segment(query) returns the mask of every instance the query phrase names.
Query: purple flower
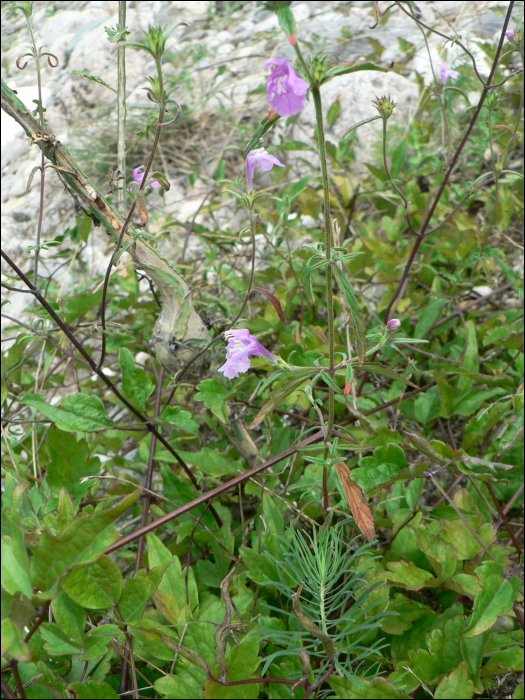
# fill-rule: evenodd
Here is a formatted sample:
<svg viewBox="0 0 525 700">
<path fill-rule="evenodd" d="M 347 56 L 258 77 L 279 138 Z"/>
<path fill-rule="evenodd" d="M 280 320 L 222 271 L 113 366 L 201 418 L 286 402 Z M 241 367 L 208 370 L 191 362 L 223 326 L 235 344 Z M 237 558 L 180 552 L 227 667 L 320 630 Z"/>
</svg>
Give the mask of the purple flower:
<svg viewBox="0 0 525 700">
<path fill-rule="evenodd" d="M 248 189 L 251 192 L 253 188 L 252 183 L 253 175 L 257 162 L 263 171 L 268 171 L 272 169 L 273 165 L 276 165 L 280 167 L 285 167 L 276 157 L 269 154 L 267 152 L 263 147 L 249 152 L 246 158 L 247 179 Z"/>
<path fill-rule="evenodd" d="M 514 36 L 514 32 L 511 30 L 507 30 L 505 33 L 507 37 L 509 40 L 513 38 Z"/>
<path fill-rule="evenodd" d="M 401 327 L 401 323 L 399 319 L 391 319 L 387 324 L 387 330 L 391 332 L 395 332 Z"/>
<path fill-rule="evenodd" d="M 275 357 L 259 343 L 255 337 L 251 335 L 247 329 L 234 330 L 226 331 L 224 335 L 228 339 L 228 343 L 226 351 L 226 362 L 218 371 L 222 372 L 227 378 L 232 379 L 247 371 L 250 366 L 249 354 L 256 355 L 263 355 L 271 360 L 275 360 Z"/>
<path fill-rule="evenodd" d="M 458 75 L 459 75 L 458 71 L 453 70 L 448 68 L 446 62 L 443 62 L 441 66 L 440 73 L 440 77 L 443 85 L 445 85 L 446 81 L 449 77 L 454 80 L 457 79 Z"/>
<path fill-rule="evenodd" d="M 134 181 L 139 184 L 136 187 L 137 190 L 139 188 L 143 178 L 144 166 L 139 166 L 133 170 L 133 177 Z M 151 188 L 156 189 L 160 187 L 158 181 L 150 181 L 146 184 L 144 189 Z M 127 191 L 133 191 L 133 187 L 129 187 Z"/>
<path fill-rule="evenodd" d="M 275 57 L 268 61 L 265 65 L 265 69 L 270 67 L 271 71 L 268 77 L 266 91 L 268 100 L 272 108 L 275 109 L 280 116 L 289 116 L 298 112 L 304 107 L 306 93 L 309 87 L 308 83 L 299 76 L 287 59 Z"/>
</svg>

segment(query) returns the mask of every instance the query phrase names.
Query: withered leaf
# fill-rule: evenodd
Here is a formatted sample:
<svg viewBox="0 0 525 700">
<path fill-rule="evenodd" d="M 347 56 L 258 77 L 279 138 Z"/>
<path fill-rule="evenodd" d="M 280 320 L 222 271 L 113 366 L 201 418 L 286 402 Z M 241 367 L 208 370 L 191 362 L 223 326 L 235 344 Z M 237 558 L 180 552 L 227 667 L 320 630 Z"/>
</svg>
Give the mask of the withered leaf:
<svg viewBox="0 0 525 700">
<path fill-rule="evenodd" d="M 350 478 L 350 471 L 344 462 L 339 461 L 334 464 L 344 489 L 348 503 L 356 524 L 358 528 L 369 542 L 376 538 L 373 517 L 369 506 L 360 486 Z"/>
</svg>

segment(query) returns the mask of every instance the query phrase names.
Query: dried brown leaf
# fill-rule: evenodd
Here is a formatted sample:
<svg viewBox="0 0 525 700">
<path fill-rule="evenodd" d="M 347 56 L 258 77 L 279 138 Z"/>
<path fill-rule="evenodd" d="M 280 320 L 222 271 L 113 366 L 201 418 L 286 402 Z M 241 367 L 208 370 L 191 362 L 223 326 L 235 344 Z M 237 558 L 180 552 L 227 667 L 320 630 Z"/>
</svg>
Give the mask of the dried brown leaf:
<svg viewBox="0 0 525 700">
<path fill-rule="evenodd" d="M 369 506 L 360 486 L 350 478 L 350 471 L 344 462 L 338 461 L 335 466 L 343 487 L 348 503 L 356 524 L 361 533 L 365 536 L 368 541 L 372 541 L 376 537 L 373 517 Z"/>
</svg>

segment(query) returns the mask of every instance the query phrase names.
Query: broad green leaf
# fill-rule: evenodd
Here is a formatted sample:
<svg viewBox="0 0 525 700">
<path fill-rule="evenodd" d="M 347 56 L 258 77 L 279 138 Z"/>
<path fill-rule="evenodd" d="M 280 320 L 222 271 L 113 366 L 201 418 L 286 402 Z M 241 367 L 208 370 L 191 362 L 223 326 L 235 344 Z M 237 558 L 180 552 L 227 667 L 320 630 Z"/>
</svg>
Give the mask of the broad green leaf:
<svg viewBox="0 0 525 700">
<path fill-rule="evenodd" d="M 0 403 L 2 406 L 8 394 L 7 385 L 5 380 L 2 376 L 1 381 L 1 399 Z"/>
<path fill-rule="evenodd" d="M 58 624 L 43 622 L 40 628 L 42 637 L 44 641 L 44 648 L 51 656 L 59 656 L 82 653 L 84 650 L 83 642 L 72 640 L 66 632 L 62 630 Z"/>
<path fill-rule="evenodd" d="M 461 560 L 473 559 L 483 548 L 462 520 L 458 519 L 449 520 L 441 520 L 441 526 L 443 530 L 443 539 L 451 544 L 455 549 L 457 558 Z M 484 523 L 478 528 L 474 528 L 481 540 L 488 547 L 495 539 L 496 533 L 491 523 Z"/>
<path fill-rule="evenodd" d="M 217 379 L 206 379 L 197 385 L 197 392 L 194 397 L 196 401 L 203 401 L 206 407 L 208 407 L 217 418 L 224 423 L 228 423 L 228 418 L 226 400 L 228 392 Z"/>
<path fill-rule="evenodd" d="M 422 310 L 418 312 L 418 321 L 414 330 L 414 338 L 423 339 L 426 335 L 437 318 L 442 308 L 447 302 L 447 300 L 443 298 L 435 298 L 426 306 Z"/>
<path fill-rule="evenodd" d="M 328 125 L 331 126 L 335 123 L 341 111 L 341 107 L 339 95 L 337 97 L 329 108 L 327 112 L 326 120 Z"/>
<path fill-rule="evenodd" d="M 159 419 L 167 422 L 172 425 L 174 425 L 181 430 L 192 433 L 196 435 L 200 434 L 198 422 L 192 419 L 191 414 L 189 411 L 182 410 L 179 406 L 169 406 L 164 409 L 160 415 Z"/>
<path fill-rule="evenodd" d="M 22 592 L 26 597 L 31 598 L 33 594 L 29 573 L 29 565 L 26 551 L 21 539 L 17 537 L 14 539 L 4 534 L 1 544 L 1 564 L 2 586 L 7 592 L 13 595 L 18 591 Z"/>
<path fill-rule="evenodd" d="M 193 571 L 190 567 L 188 574 L 187 595 L 186 590 L 185 573 L 182 572 L 179 558 L 171 553 L 154 533 L 147 533 L 148 559 L 150 567 L 167 566 L 161 581 L 153 597 L 157 605 L 167 619 L 173 624 L 191 620 L 193 611 L 198 607 L 198 591 Z"/>
<path fill-rule="evenodd" d="M 58 430 L 55 426 L 51 426 L 48 433 L 48 449 L 51 458 L 47 464 L 47 482 L 54 491 L 64 487 L 68 492 L 83 496 L 90 484 L 80 484 L 80 479 L 85 476 L 97 474 L 101 465 L 98 457 L 90 457 L 91 450 L 85 438 L 78 440 L 71 433 Z"/>
<path fill-rule="evenodd" d="M 84 629 L 87 617 L 85 609 L 76 603 L 60 588 L 59 589 L 56 596 L 51 603 L 51 608 L 56 622 L 63 632 L 78 646 L 83 646 L 84 640 Z"/>
<path fill-rule="evenodd" d="M 418 421 L 425 425 L 437 417 L 440 400 L 438 387 L 435 386 L 424 392 L 418 395 L 415 400 L 414 407 L 414 414 Z"/>
<path fill-rule="evenodd" d="M 482 588 L 474 600 L 473 610 L 469 625 L 462 632 L 462 637 L 475 637 L 493 625 L 497 617 L 507 612 L 511 607 L 518 594 L 519 586 L 519 578 L 513 577 L 504 581 L 503 570 L 501 564 L 495 561 L 485 561 L 476 568 L 475 572 Z"/>
<path fill-rule="evenodd" d="M 140 494 L 138 490 L 125 497 L 116 505 L 91 513 L 84 513 L 78 516 L 56 536 L 48 528 L 44 528 L 37 547 L 32 548 L 33 554 L 30 565 L 31 580 L 42 592 L 38 595 L 42 600 L 54 597 L 59 580 L 75 566 L 92 562 L 99 558 L 107 547 L 117 541 L 120 536 L 113 524 L 117 517 L 136 501 Z"/>
<path fill-rule="evenodd" d="M 264 494 L 262 507 L 265 526 L 272 535 L 283 535 L 283 522 L 281 513 L 275 500 L 271 498 L 270 494 Z"/>
<path fill-rule="evenodd" d="M 447 587 L 469 597 L 474 598 L 481 589 L 477 576 L 460 572 L 447 581 Z"/>
<path fill-rule="evenodd" d="M 387 443 L 387 445 L 377 447 L 374 451 L 373 456 L 363 457 L 359 462 L 359 467 L 351 470 L 351 478 L 355 481 L 366 491 L 370 490 L 380 484 L 389 480 L 393 477 L 402 469 L 409 466 L 402 448 L 393 443 Z"/>
<path fill-rule="evenodd" d="M 173 629 L 164 625 L 159 625 L 158 621 L 144 617 L 139 628 L 131 628 L 131 633 L 135 641 L 134 648 L 141 654 L 140 647 L 148 654 L 151 654 L 159 659 L 172 662 L 174 654 L 173 644 L 178 643 L 178 636 Z M 171 646 L 165 642 L 166 637 L 171 637 Z M 137 642 L 141 647 L 136 646 Z"/>
<path fill-rule="evenodd" d="M 2 497 L 2 504 L 5 510 L 3 514 L 8 522 L 11 536 L 6 535 L 2 536 L 1 551 L 1 564 L 2 588 L 11 595 L 15 595 L 18 590 L 28 598 L 32 598 L 33 592 L 29 572 L 29 561 L 23 538 L 23 530 L 20 524 L 20 511 L 23 495 L 29 485 L 27 481 L 16 485 L 13 489 L 8 503 L 3 499 L 9 495 L 8 489 Z M 6 485 L 12 479 L 9 475 L 6 480 Z"/>
<path fill-rule="evenodd" d="M 266 553 L 259 553 L 250 548 L 243 546 L 239 546 L 239 552 L 247 569 L 247 576 L 256 583 L 261 584 L 269 580 L 278 581 L 279 579 L 275 565 L 270 559 Z"/>
<path fill-rule="evenodd" d="M 516 686 L 513 696 L 512 696 L 514 700 L 523 700 L 525 696 L 524 694 L 525 684 L 522 682 Z"/>
<path fill-rule="evenodd" d="M 260 661 L 258 656 L 259 648 L 259 642 L 255 637 L 249 636 L 245 636 L 240 643 L 232 648 L 229 654 L 227 662 L 228 672 L 228 680 L 235 681 L 248 679 L 253 677 Z M 204 686 L 204 698 L 209 699 L 229 698 L 248 699 L 258 696 L 260 688 L 258 684 L 249 684 L 232 687 L 223 686 L 207 679 Z"/>
<path fill-rule="evenodd" d="M 500 231 L 504 231 L 508 228 L 512 215 L 512 195 L 509 187 L 503 184 L 498 189 L 498 198 L 496 204 L 496 224 Z"/>
<path fill-rule="evenodd" d="M 205 473 L 211 476 L 221 476 L 227 474 L 237 474 L 239 470 L 239 464 L 234 460 L 226 455 L 219 452 L 215 449 L 208 447 L 203 447 L 199 452 L 189 452 L 181 450 L 176 451 L 186 463 L 199 467 Z M 163 451 L 155 455 L 156 459 L 173 462 L 176 461 L 170 453 Z"/>
<path fill-rule="evenodd" d="M 456 700 L 460 698 L 464 698 L 468 699 L 473 697 L 474 688 L 474 684 L 467 676 L 467 669 L 466 662 L 463 661 L 450 673 L 440 681 L 434 693 L 434 698 L 439 699 L 444 699 L 448 698 Z"/>
<path fill-rule="evenodd" d="M 119 351 L 119 360 L 122 370 L 122 389 L 127 398 L 142 412 L 146 411 L 147 405 L 147 400 L 153 391 L 154 387 L 149 375 L 144 369 L 135 366 L 135 362 L 131 353 L 127 348 L 121 347 Z"/>
<path fill-rule="evenodd" d="M 278 8 L 276 12 L 280 26 L 286 34 L 287 36 L 291 36 L 295 35 L 296 27 L 295 20 L 292 11 L 288 5 L 285 5 Z"/>
<path fill-rule="evenodd" d="M 494 654 L 485 665 L 481 668 L 481 677 L 483 678 L 495 675 L 505 674 L 511 672 L 523 673 L 524 667 L 523 648 L 519 646 L 514 646 L 502 650 Z"/>
<path fill-rule="evenodd" d="M 105 682 L 99 683 L 94 680 L 90 680 L 86 681 L 76 681 L 68 684 L 68 689 L 73 693 L 76 698 L 82 698 L 88 700 L 119 700 L 120 696 L 115 689 Z"/>
<path fill-rule="evenodd" d="M 453 402 L 452 413 L 458 415 L 466 416 L 470 415 L 480 408 L 484 402 L 495 396 L 500 396 L 507 393 L 505 389 L 501 387 L 496 387 L 488 389 L 481 389 L 475 388 L 463 395 L 456 391 L 456 396 L 459 399 Z"/>
<path fill-rule="evenodd" d="M 61 581 L 61 588 L 67 593 L 70 598 L 83 607 L 89 609 L 105 609 L 117 604 L 120 598 L 122 590 L 122 576 L 119 566 L 106 555 L 102 555 L 98 560 L 90 564 L 73 568 Z"/>
<path fill-rule="evenodd" d="M 418 525 L 415 529 L 417 541 L 420 548 L 432 565 L 437 575 L 444 580 L 455 574 L 457 566 L 456 554 L 452 545 L 438 536 L 432 536 L 426 530 L 426 525 Z"/>
<path fill-rule="evenodd" d="M 6 617 L 2 620 L 1 627 L 1 654 L 3 658 L 6 655 L 16 659 L 21 662 L 30 662 L 32 659 L 32 653 L 30 647 L 24 641 L 17 625 L 10 619 Z"/>
<path fill-rule="evenodd" d="M 84 643 L 85 651 L 82 657 L 82 661 L 96 660 L 107 653 L 109 645 L 119 632 L 118 626 L 114 624 L 100 624 L 93 629 L 85 636 Z"/>
<path fill-rule="evenodd" d="M 431 573 L 415 566 L 413 562 L 388 562 L 387 566 L 388 570 L 380 573 L 380 577 L 397 586 L 401 586 L 410 590 L 419 590 L 424 587 L 433 587 L 440 584 L 440 579 L 436 579 Z"/>
<path fill-rule="evenodd" d="M 154 567 L 148 573 L 145 569 L 141 569 L 132 576 L 129 576 L 124 583 L 119 606 L 123 621 L 128 624 L 138 624 L 140 621 L 147 603 L 149 599 L 153 596 L 160 582 L 167 565 Z"/>
<path fill-rule="evenodd" d="M 69 494 L 65 487 L 61 487 L 59 494 L 59 500 L 57 516 L 57 521 L 58 531 L 62 531 L 74 518 L 74 510 L 73 503 Z"/>
<path fill-rule="evenodd" d="M 354 700 L 360 699 L 367 700 L 400 700 L 409 699 L 411 696 L 398 690 L 394 684 L 384 678 L 376 677 L 372 682 L 364 678 L 357 677 L 355 683 L 348 678 L 335 675 L 330 675 L 327 680 L 329 685 L 339 698 Z"/>
<path fill-rule="evenodd" d="M 86 432 L 106 428 L 114 424 L 106 414 L 104 406 L 99 396 L 77 393 L 66 397 L 60 409 L 46 402 L 41 394 L 27 394 L 19 399 L 20 403 L 31 406 L 39 410 L 43 415 L 54 423 L 61 430 L 74 432 L 79 431 Z"/>
<path fill-rule="evenodd" d="M 407 138 L 402 138 L 400 142 L 394 150 L 392 154 L 391 169 L 391 177 L 396 179 L 399 174 L 400 169 L 403 164 L 404 163 L 407 145 Z"/>
</svg>

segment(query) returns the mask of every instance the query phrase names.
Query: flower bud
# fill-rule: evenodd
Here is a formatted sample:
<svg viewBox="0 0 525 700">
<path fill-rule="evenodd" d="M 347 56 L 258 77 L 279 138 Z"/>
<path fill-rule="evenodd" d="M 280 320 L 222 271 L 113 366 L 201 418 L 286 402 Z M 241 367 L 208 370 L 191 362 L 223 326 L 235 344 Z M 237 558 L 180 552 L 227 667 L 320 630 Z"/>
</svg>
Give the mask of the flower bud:
<svg viewBox="0 0 525 700">
<path fill-rule="evenodd" d="M 393 333 L 397 331 L 401 326 L 401 323 L 399 319 L 391 319 L 387 324 L 387 329 L 388 331 Z"/>
<path fill-rule="evenodd" d="M 390 96 L 387 97 L 383 95 L 383 96 L 379 98 L 377 96 L 375 102 L 373 102 L 374 106 L 376 107 L 380 114 L 383 119 L 387 119 L 391 116 L 396 105 L 391 99 Z"/>
</svg>

